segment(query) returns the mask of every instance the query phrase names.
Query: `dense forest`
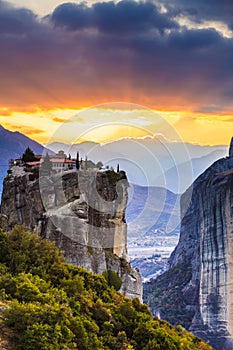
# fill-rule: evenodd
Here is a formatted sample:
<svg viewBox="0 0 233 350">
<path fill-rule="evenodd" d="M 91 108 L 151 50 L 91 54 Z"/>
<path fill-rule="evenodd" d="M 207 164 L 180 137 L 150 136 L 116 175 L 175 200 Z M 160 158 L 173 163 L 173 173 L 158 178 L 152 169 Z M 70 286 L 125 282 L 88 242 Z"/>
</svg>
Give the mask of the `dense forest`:
<svg viewBox="0 0 233 350">
<path fill-rule="evenodd" d="M 99 275 L 95 275 L 82 268 L 65 263 L 63 255 L 51 242 L 43 240 L 36 235 L 25 231 L 22 227 L 17 226 L 9 233 L 0 232 L 0 292 L 2 309 L 0 327 L 7 327 L 11 336 L 11 348 L 17 350 L 70 350 L 74 349 L 85 350 L 174 350 L 190 349 L 207 350 L 213 349 L 181 326 L 172 327 L 169 323 L 153 318 L 148 307 L 140 303 L 138 299 L 131 300 L 116 291 L 119 287 L 119 278 L 110 272 Z"/>
<path fill-rule="evenodd" d="M 165 319 L 175 326 L 179 324 L 188 329 L 191 325 L 192 320 L 194 316 L 194 312 L 192 309 L 188 309 L 184 298 L 183 291 L 185 287 L 190 280 L 192 276 L 192 270 L 191 265 L 185 264 L 182 265 L 178 265 L 170 269 L 164 273 L 148 283 L 144 284 L 144 300 L 154 313 L 158 310 L 160 311 L 161 318 Z"/>
</svg>

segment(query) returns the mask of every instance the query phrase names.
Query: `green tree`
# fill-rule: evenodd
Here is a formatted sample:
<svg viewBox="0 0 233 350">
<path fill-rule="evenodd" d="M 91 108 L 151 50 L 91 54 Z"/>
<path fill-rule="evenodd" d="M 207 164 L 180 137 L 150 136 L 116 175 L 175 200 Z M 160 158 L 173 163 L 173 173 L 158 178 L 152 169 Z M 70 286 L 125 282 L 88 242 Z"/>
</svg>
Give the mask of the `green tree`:
<svg viewBox="0 0 233 350">
<path fill-rule="evenodd" d="M 153 338 L 150 340 L 145 348 L 145 350 L 177 350 L 178 348 L 178 344 L 176 341 L 176 337 L 172 337 L 166 330 L 162 328 L 159 328 L 154 331 Z"/>
<path fill-rule="evenodd" d="M 56 247 L 55 244 L 46 240 L 42 240 L 38 235 L 27 232 L 20 226 L 15 226 L 11 232 L 7 234 L 1 234 L 3 235 L 0 241 L 1 261 L 6 264 L 12 274 L 15 275 L 22 272 L 31 273 L 47 280 L 53 280 L 54 284 L 61 280 L 68 275 L 68 271 L 67 266 L 64 262 L 64 258 L 61 253 Z M 6 249 L 5 254 L 4 251 L 4 246 Z"/>
<path fill-rule="evenodd" d="M 88 160 L 86 155 L 85 160 L 85 168 L 87 171 L 88 167 Z"/>
<path fill-rule="evenodd" d="M 96 303 L 93 305 L 92 312 L 93 317 L 95 320 L 98 326 L 100 326 L 104 324 L 104 323 L 109 321 L 111 316 L 110 312 L 107 310 L 103 303 L 99 298 Z"/>
<path fill-rule="evenodd" d="M 103 270 L 103 275 L 105 278 L 109 286 L 111 287 L 113 286 L 116 291 L 119 291 L 121 287 L 122 283 L 122 279 L 121 278 L 115 271 L 111 270 L 105 270 L 104 272 Z"/>
<path fill-rule="evenodd" d="M 5 263 L 10 261 L 10 246 L 9 244 L 7 235 L 0 229 L 0 252 L 1 250 L 0 259 L 0 263 Z"/>
<path fill-rule="evenodd" d="M 79 170 L 80 168 L 79 154 L 79 152 L 77 152 L 76 163 L 76 169 Z"/>
<path fill-rule="evenodd" d="M 22 156 L 22 160 L 24 163 L 28 162 L 32 162 L 37 160 L 33 151 L 28 147 L 27 147 Z"/>
</svg>

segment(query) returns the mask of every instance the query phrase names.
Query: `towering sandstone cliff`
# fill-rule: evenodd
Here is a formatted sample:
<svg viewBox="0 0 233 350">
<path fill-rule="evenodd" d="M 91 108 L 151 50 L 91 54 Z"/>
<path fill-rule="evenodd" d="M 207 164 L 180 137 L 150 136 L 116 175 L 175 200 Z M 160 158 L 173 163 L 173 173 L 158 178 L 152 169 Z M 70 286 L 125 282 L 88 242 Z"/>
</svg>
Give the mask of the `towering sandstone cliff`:
<svg viewBox="0 0 233 350">
<path fill-rule="evenodd" d="M 162 308 L 162 316 L 173 322 L 185 320 L 183 324 L 197 335 L 211 343 L 215 348 L 228 350 L 233 349 L 233 142 L 231 142 L 229 157 L 217 161 L 202 174 L 182 196 L 181 201 L 181 214 L 183 218 L 181 224 L 180 240 L 170 259 L 170 269 L 150 285 L 146 286 L 146 301 L 150 304 L 152 299 L 151 294 L 158 299 L 153 304 L 154 309 Z M 180 302 L 171 307 L 171 302 L 174 296 Z M 167 301 L 170 306 L 166 310 L 163 305 Z M 164 292 L 167 299 L 160 300 Z"/>
<path fill-rule="evenodd" d="M 57 246 L 64 252 L 67 262 L 84 267 L 95 273 L 102 273 L 105 269 L 117 271 L 122 279 L 122 292 L 130 297 L 142 297 L 142 284 L 139 272 L 133 269 L 128 261 L 127 250 L 127 225 L 125 221 L 125 211 L 128 197 L 127 192 L 128 181 L 124 172 L 117 173 L 110 171 L 103 173 L 92 171 L 70 171 L 61 175 L 57 174 L 52 177 L 45 176 L 35 179 L 33 175 L 25 172 L 19 167 L 13 167 L 10 174 L 4 179 L 1 208 L 1 219 L 6 227 L 6 217 L 9 230 L 16 224 L 24 225 L 44 238 L 55 241 Z"/>
</svg>

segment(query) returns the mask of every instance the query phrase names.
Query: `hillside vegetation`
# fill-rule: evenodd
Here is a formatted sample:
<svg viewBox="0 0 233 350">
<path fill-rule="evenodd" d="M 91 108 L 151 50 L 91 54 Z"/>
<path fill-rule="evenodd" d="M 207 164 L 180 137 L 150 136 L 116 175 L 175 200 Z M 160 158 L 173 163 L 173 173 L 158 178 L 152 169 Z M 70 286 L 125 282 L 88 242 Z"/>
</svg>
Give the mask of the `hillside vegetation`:
<svg viewBox="0 0 233 350">
<path fill-rule="evenodd" d="M 65 263 L 63 256 L 53 243 L 41 239 L 36 235 L 24 231 L 22 227 L 17 226 L 8 234 L 0 232 L 0 293 L 2 302 L 6 307 L 2 314 L 2 321 L 11 335 L 12 349 L 21 350 L 70 350 L 74 349 L 85 350 L 176 350 L 189 349 L 208 350 L 212 348 L 180 326 L 174 328 L 168 322 L 153 319 L 147 306 L 140 304 L 138 299 L 131 300 L 118 293 L 114 288 L 109 286 L 104 276 L 95 275 L 79 267 Z"/>
<path fill-rule="evenodd" d="M 190 265 L 185 264 L 183 265 L 178 265 L 170 269 L 159 276 L 156 279 L 144 284 L 143 297 L 144 302 L 150 307 L 154 314 L 159 311 L 162 318 L 165 319 L 173 325 L 181 325 L 187 329 L 191 326 L 191 323 L 194 316 L 194 311 L 186 308 L 185 297 L 184 299 L 183 290 L 184 288 L 190 280 L 192 275 L 192 270 Z"/>
</svg>

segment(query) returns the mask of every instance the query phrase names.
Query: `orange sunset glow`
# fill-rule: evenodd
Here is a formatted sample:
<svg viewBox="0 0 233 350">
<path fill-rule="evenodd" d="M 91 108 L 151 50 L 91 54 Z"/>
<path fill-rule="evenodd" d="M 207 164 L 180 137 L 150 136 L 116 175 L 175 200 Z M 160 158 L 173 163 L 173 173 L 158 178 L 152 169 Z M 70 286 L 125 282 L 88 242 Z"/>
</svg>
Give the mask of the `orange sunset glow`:
<svg viewBox="0 0 233 350">
<path fill-rule="evenodd" d="M 6 18 L 7 25 L 3 24 L 0 30 L 1 55 L 0 116 L 0 125 L 12 131 L 18 131 L 45 145 L 63 124 L 70 123 L 73 116 L 84 115 L 75 123 L 83 139 L 102 143 L 125 137 L 142 137 L 158 133 L 156 121 L 158 115 L 174 128 L 181 139 L 187 142 L 207 145 L 228 144 L 232 134 L 233 110 L 232 87 L 233 36 L 227 12 L 219 12 L 213 8 L 198 13 L 198 5 L 193 2 L 193 15 L 181 6 L 179 15 L 175 15 L 173 4 L 166 0 L 159 5 L 148 2 L 125 1 L 115 2 L 88 2 L 82 5 L 78 2 L 44 1 L 37 3 L 31 0 L 17 1 L 3 1 L 0 10 L 2 18 Z M 137 106 L 127 114 L 127 121 L 120 104 L 111 111 L 111 102 L 120 102 Z M 132 126 L 127 129 L 107 126 L 124 120 Z M 107 109 L 107 117 L 101 112 L 94 112 L 99 109 Z M 99 132 L 95 131 L 103 124 L 106 127 Z M 70 142 L 67 134 L 63 141 Z M 143 132 L 137 126 L 146 127 Z M 91 113 L 82 113 L 87 109 Z"/>
<path fill-rule="evenodd" d="M 229 114 L 223 116 L 215 114 L 201 115 L 203 114 L 180 111 L 170 112 L 172 111 L 154 111 L 155 122 L 157 114 L 164 118 L 171 126 L 173 126 L 183 141 L 203 145 L 207 145 L 228 144 L 232 134 L 231 124 L 233 121 L 233 116 Z M 19 131 L 24 134 L 40 143 L 44 144 L 48 143 L 58 128 L 68 121 L 72 116 L 77 115 L 83 110 L 57 109 L 45 111 L 32 113 L 13 112 L 11 116 L 5 117 L 0 116 L 0 123 L 6 128 L 12 131 Z M 156 127 L 153 122 L 148 120 L 149 126 L 144 130 L 133 128 L 122 131 L 120 127 L 115 127 L 109 126 L 101 129 L 101 134 L 98 130 L 102 123 L 111 122 L 115 122 L 114 113 L 112 113 L 112 117 L 107 121 L 103 118 L 99 117 L 97 126 L 93 119 L 89 124 L 88 120 L 83 121 L 80 117 L 80 131 L 85 126 L 85 136 L 76 142 L 87 141 L 92 141 L 102 143 L 115 140 L 124 137 L 133 137 L 137 138 L 156 133 Z M 131 111 L 130 118 L 133 124 L 137 125 L 137 121 L 134 116 L 135 112 Z M 62 141 L 69 143 L 71 141 L 69 136 Z M 147 113 L 143 109 L 142 113 L 145 117 L 147 121 Z M 97 133 L 90 130 L 97 127 Z M 140 118 L 138 121 L 140 123 Z"/>
</svg>

